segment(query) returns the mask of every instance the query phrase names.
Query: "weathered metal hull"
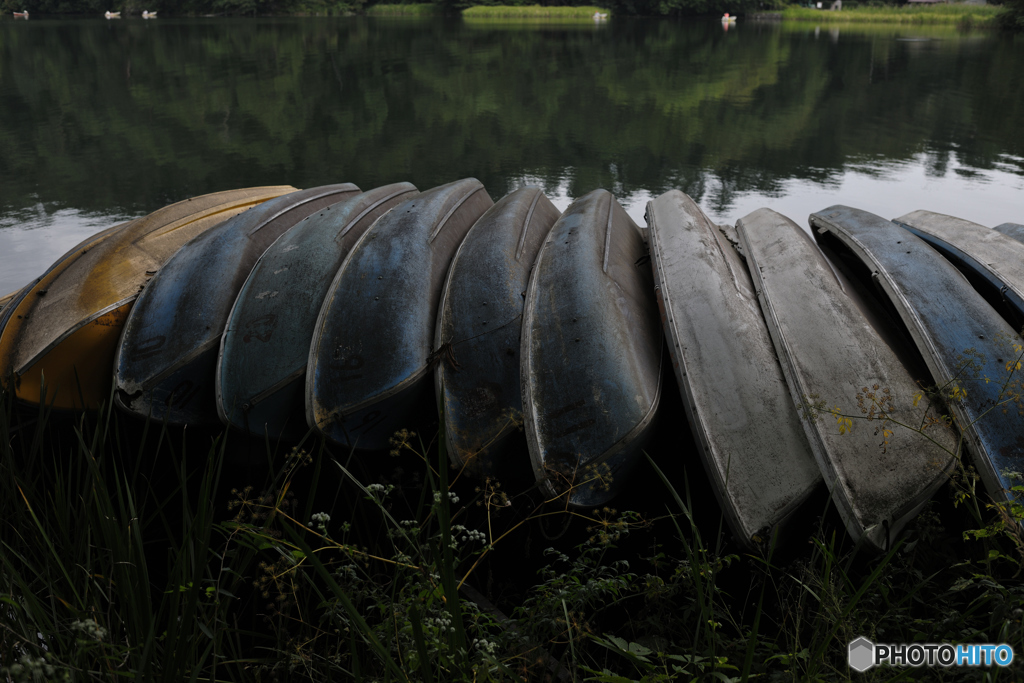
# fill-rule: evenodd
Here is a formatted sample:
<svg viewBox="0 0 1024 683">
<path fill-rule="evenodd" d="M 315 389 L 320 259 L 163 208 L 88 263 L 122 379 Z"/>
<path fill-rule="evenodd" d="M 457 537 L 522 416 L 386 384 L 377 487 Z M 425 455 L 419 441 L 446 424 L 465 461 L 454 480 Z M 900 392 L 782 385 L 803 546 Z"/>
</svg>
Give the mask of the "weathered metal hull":
<svg viewBox="0 0 1024 683">
<path fill-rule="evenodd" d="M 650 435 L 661 396 L 663 342 L 653 288 L 653 278 L 640 231 L 610 193 L 599 189 L 575 201 L 553 226 L 538 255 L 527 294 L 524 315 L 521 354 L 521 382 L 527 440 L 536 477 L 551 496 L 565 494 L 568 505 L 582 507 L 603 505 L 618 492 Z"/>
<path fill-rule="evenodd" d="M 447 450 L 453 465 L 481 475 L 494 474 L 508 437 L 522 424 L 522 401 L 520 389 L 520 351 L 524 297 L 532 267 L 541 245 L 560 213 L 539 188 L 529 187 L 510 193 L 487 211 L 470 230 L 454 258 L 443 290 L 434 343 L 441 353 L 434 375 L 436 397 L 444 415 Z"/>
<path fill-rule="evenodd" d="M 726 519 L 739 542 L 750 547 L 755 536 L 765 541 L 823 481 L 809 445 L 772 344 L 748 270 L 735 250 L 688 196 L 673 190 L 648 203 L 647 215 L 656 288 L 668 346 L 692 431 Z"/>
<path fill-rule="evenodd" d="M 9 293 L 0 298 L 0 312 L 16 298 L 21 294 L 23 288 Z M 0 326 L 0 330 L 2 330 L 2 326 Z"/>
<path fill-rule="evenodd" d="M 1019 242 L 1024 242 L 1024 225 L 1013 223 L 1005 223 L 995 226 L 993 229 L 1018 241 Z"/>
<path fill-rule="evenodd" d="M 115 403 L 126 410 L 173 424 L 207 424 L 218 423 L 214 387 L 219 344 L 226 320 L 238 292 L 257 259 L 274 240 L 305 217 L 359 191 L 349 183 L 295 192 L 279 197 L 232 218 L 184 245 L 151 280 L 128 317 L 115 359 Z"/>
<path fill-rule="evenodd" d="M 1009 321 L 1015 329 L 1020 329 L 1024 322 L 1024 244 L 1002 233 L 978 224 L 954 217 L 927 211 L 915 211 L 892 221 L 925 241 L 971 277 L 979 279 L 987 299 L 991 301 L 996 300 L 1001 308 L 1004 301 L 1009 306 L 1012 316 Z"/>
<path fill-rule="evenodd" d="M 307 431 L 304 403 L 305 373 L 317 318 L 331 283 L 344 259 L 365 231 L 384 213 L 409 198 L 417 189 L 407 182 L 378 188 L 345 199 L 301 221 L 275 241 L 260 258 L 239 292 L 227 321 L 221 343 L 216 376 L 217 410 L 223 422 L 252 434 L 274 437 L 299 437 Z"/>
<path fill-rule="evenodd" d="M 860 422 L 860 406 L 872 411 L 872 394 L 885 406 L 887 415 L 905 424 L 921 424 L 929 410 L 927 398 L 915 406 L 918 385 L 842 288 L 830 266 L 808 235 L 789 219 L 765 208 L 738 220 L 737 227 L 769 331 L 814 456 L 851 537 L 876 550 L 886 550 L 906 524 L 946 480 L 954 462 L 953 456 L 918 434 L 884 421 Z M 948 449 L 955 449 L 955 436 L 942 424 L 929 427 L 929 437 Z M 854 416 L 845 435 L 842 415 Z M 820 407 L 812 413 L 805 408 L 807 401 Z"/>
<path fill-rule="evenodd" d="M 441 290 L 454 253 L 470 228 L 493 203 L 477 179 L 465 179 L 429 190 L 391 210 L 371 227 L 355 245 L 338 272 L 321 309 L 310 350 L 306 379 L 306 422 L 340 444 L 371 450 L 387 448 L 394 431 L 407 426 L 408 409 L 429 385 L 430 356 Z"/>
<path fill-rule="evenodd" d="M 47 387 L 47 402 L 59 408 L 94 408 L 109 398 L 112 362 L 123 324 L 141 290 L 157 270 L 186 242 L 235 214 L 293 189 L 285 186 L 228 191 L 202 196 L 170 205 L 149 215 L 109 229 L 90 238 L 65 255 L 25 291 L 18 303 L 10 307 L 11 324 L 5 325 L 0 344 L 0 363 L 4 376 L 13 371 L 17 378 L 17 395 L 25 401 L 38 401 L 44 376 Z"/>
<path fill-rule="evenodd" d="M 866 212 L 836 205 L 810 216 L 813 228 L 833 235 L 878 275 L 874 276 L 895 307 L 921 353 L 936 383 L 942 388 L 989 494 L 998 500 L 1012 496 L 1007 490 L 1020 483 L 1007 474 L 1021 471 L 1024 466 L 1024 422 L 1016 416 L 1008 420 L 995 405 L 1006 402 L 1004 382 L 1008 377 L 1007 363 L 1020 357 L 1013 347 L 1017 336 L 1008 323 L 985 301 L 960 272 L 921 239 L 893 223 Z M 952 395 L 955 387 L 967 390 L 959 399 Z M 1004 406 L 1015 413 L 1020 408 L 1011 402 Z"/>
</svg>

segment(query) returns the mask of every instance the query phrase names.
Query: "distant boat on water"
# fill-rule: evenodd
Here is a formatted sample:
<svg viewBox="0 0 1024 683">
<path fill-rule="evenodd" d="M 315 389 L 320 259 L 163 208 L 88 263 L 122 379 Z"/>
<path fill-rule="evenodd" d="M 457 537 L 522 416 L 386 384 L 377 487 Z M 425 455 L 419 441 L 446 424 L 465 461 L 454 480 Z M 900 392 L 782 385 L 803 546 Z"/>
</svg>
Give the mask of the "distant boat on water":
<svg viewBox="0 0 1024 683">
<path fill-rule="evenodd" d="M 27 19 L 29 18 L 29 13 L 26 9 L 21 12 L 13 12 L 13 16 L 16 18 L 20 18 Z"/>
<path fill-rule="evenodd" d="M 104 15 L 106 19 L 119 19 L 121 14 L 119 11 L 117 12 L 106 11 Z"/>
<path fill-rule="evenodd" d="M 155 11 L 152 12 L 148 11 L 143 11 L 141 16 L 145 19 L 153 19 L 157 18 L 157 12 Z"/>
</svg>

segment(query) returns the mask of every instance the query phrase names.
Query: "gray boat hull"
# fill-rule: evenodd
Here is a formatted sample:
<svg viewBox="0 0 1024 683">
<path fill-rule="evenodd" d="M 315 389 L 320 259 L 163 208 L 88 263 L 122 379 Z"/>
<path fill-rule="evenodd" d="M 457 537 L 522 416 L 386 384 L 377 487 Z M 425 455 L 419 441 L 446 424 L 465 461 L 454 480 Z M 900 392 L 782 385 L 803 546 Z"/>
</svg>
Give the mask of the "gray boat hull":
<svg viewBox="0 0 1024 683">
<path fill-rule="evenodd" d="M 1008 489 L 1021 483 L 1009 475 L 1024 468 L 1024 423 L 1017 415 L 1005 419 L 999 405 L 1015 413 L 1021 409 L 1007 398 L 1004 381 L 1020 375 L 1008 376 L 1007 364 L 1021 355 L 1012 347 L 1020 341 L 1011 326 L 991 307 L 956 268 L 922 240 L 901 227 L 874 214 L 843 206 L 834 206 L 811 215 L 810 222 L 817 231 L 833 235 L 876 274 L 876 278 L 898 312 L 950 406 L 988 492 L 997 500 L 1010 500 L 1014 496 Z M 955 388 L 966 391 L 963 396 Z"/>
<path fill-rule="evenodd" d="M 918 385 L 843 289 L 829 264 L 808 235 L 786 217 L 765 208 L 738 220 L 737 227 L 767 325 L 814 456 L 851 537 L 877 552 L 887 550 L 902 529 L 947 479 L 956 459 L 936 443 L 949 450 L 955 449 L 956 437 L 941 423 L 928 428 L 929 439 L 893 423 L 921 424 L 930 413 L 927 399 L 917 400 Z M 868 414 L 873 418 L 869 423 L 860 419 Z M 878 419 L 879 410 L 890 419 Z"/>
<path fill-rule="evenodd" d="M 1018 241 L 1024 243 L 1024 225 L 1013 223 L 1004 223 L 994 227 L 993 229 Z"/>
<path fill-rule="evenodd" d="M 983 293 L 990 302 L 996 301 L 1001 313 L 1007 313 L 1004 302 L 1012 315 L 1008 320 L 1016 330 L 1024 324 L 1024 244 L 1001 232 L 959 218 L 927 211 L 913 211 L 892 221 L 922 239 L 954 263 L 960 269 L 982 285 Z"/>
<path fill-rule="evenodd" d="M 739 542 L 752 549 L 756 538 L 767 542 L 775 531 L 823 481 L 809 445 L 780 366 L 747 268 L 732 246 L 689 197 L 678 191 L 669 191 L 646 205 L 652 258 L 663 326 L 691 429 L 726 519 Z"/>
</svg>

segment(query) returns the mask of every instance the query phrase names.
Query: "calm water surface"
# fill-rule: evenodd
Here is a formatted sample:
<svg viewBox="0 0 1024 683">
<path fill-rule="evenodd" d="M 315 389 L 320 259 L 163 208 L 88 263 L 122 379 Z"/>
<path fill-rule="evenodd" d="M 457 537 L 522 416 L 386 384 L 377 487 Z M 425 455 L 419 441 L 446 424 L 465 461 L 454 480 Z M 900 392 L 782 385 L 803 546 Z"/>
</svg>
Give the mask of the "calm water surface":
<svg viewBox="0 0 1024 683">
<path fill-rule="evenodd" d="M 647 200 L 673 187 L 687 191 L 717 220 L 731 222 L 760 206 L 769 206 L 804 224 L 808 214 L 838 202 L 892 217 L 923 207 L 991 225 L 1024 221 L 1024 39 L 932 29 L 839 29 L 742 22 L 725 33 L 718 22 L 631 20 L 556 26 L 367 18 L 242 20 L 14 20 L 0 18 L 0 295 L 30 281 L 73 244 L 108 225 L 196 194 L 252 185 L 290 184 L 300 188 L 348 180 L 369 187 L 407 179 L 423 189 L 469 175 L 481 179 L 495 199 L 524 184 L 541 184 L 560 207 L 596 187 L 610 188 L 639 223 Z"/>
</svg>

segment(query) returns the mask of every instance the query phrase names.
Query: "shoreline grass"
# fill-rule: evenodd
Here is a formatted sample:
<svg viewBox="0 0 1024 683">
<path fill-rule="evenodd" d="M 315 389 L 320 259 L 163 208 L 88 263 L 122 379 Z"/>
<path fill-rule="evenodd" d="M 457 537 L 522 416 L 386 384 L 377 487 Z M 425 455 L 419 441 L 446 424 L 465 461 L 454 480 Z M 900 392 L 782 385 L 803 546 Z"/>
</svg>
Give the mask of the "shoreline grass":
<svg viewBox="0 0 1024 683">
<path fill-rule="evenodd" d="M 1002 6 L 985 5 L 941 4 L 936 6 L 916 7 L 856 7 L 835 11 L 819 10 L 794 6 L 787 7 L 781 13 L 783 21 L 793 21 L 827 23 L 859 23 L 951 25 L 988 28 L 998 26 L 997 18 L 1003 10 Z"/>
<path fill-rule="evenodd" d="M 267 681 L 379 680 L 478 683 L 551 679 L 641 683 L 674 680 L 850 680 L 846 644 L 859 635 L 880 642 L 1007 642 L 1019 652 L 1024 644 L 1024 587 L 1019 577 L 1024 544 L 1019 525 L 985 509 L 985 520 L 962 513 L 976 501 L 970 471 L 932 502 L 884 557 L 858 553 L 827 504 L 803 541 L 785 549 L 768 544 L 756 554 L 737 554 L 714 519 L 705 519 L 698 485 L 669 476 L 650 458 L 650 481 L 666 504 L 644 512 L 573 511 L 554 500 L 506 490 L 492 479 L 474 483 L 450 470 L 442 433 L 425 442 L 406 430 L 395 435 L 393 455 L 366 472 L 353 472 L 360 462 L 319 442 L 290 449 L 248 444 L 225 432 L 202 435 L 126 420 L 109 409 L 61 425 L 42 408 L 33 417 L 15 409 L 12 397 L 0 389 L 0 679 L 12 681 L 206 680 Z M 267 469 L 245 474 L 238 457 L 265 458 Z M 895 671 L 883 668 L 863 680 L 887 680 Z M 1022 674 L 1022 657 L 1006 672 L 1008 681 Z M 968 680 L 971 670 L 942 675 L 942 680 Z M 557 535 L 537 526 L 548 519 Z"/>
<path fill-rule="evenodd" d="M 419 3 L 417 4 L 381 4 L 375 5 L 367 9 L 366 16 L 433 16 L 440 15 L 442 11 L 440 6 L 432 3 Z"/>
<path fill-rule="evenodd" d="M 592 6 L 577 6 L 579 7 L 526 5 L 527 6 L 474 6 L 462 11 L 462 16 L 467 19 L 509 18 L 536 19 L 556 19 L 560 20 L 569 19 L 582 19 L 591 20 L 595 13 L 609 14 L 610 10 Z"/>
</svg>

